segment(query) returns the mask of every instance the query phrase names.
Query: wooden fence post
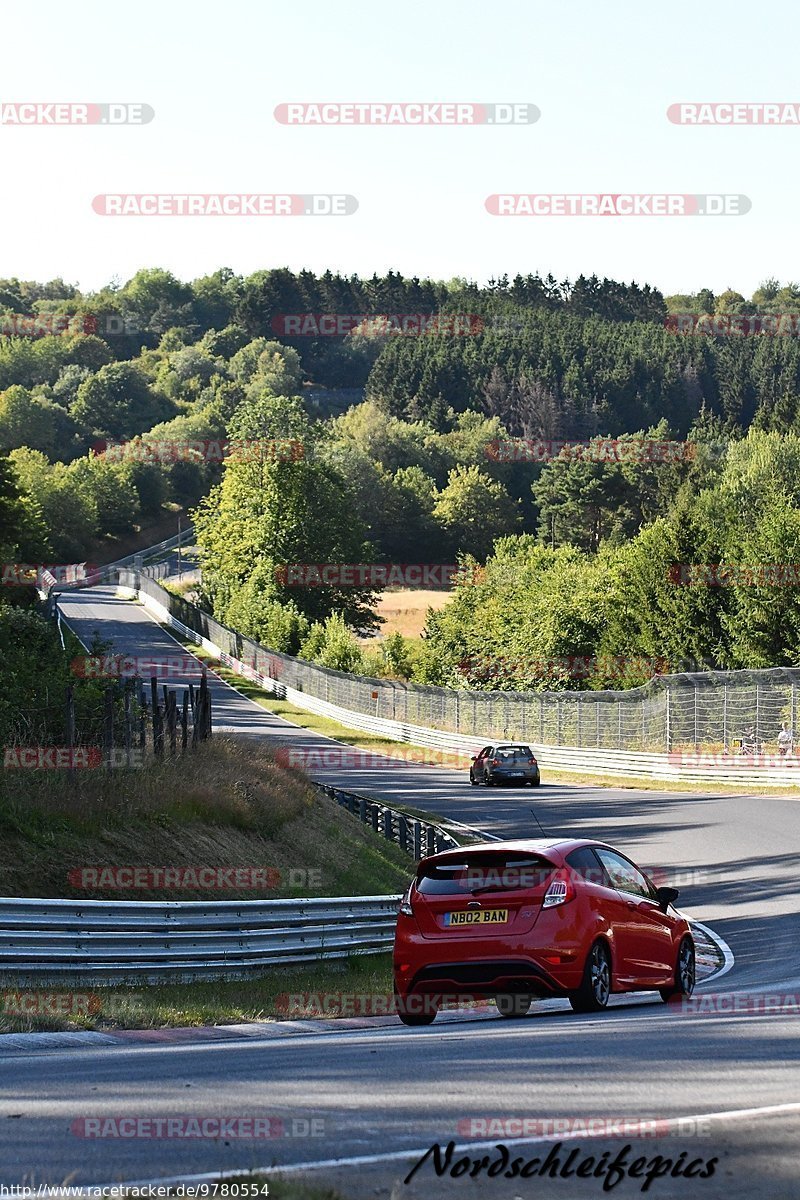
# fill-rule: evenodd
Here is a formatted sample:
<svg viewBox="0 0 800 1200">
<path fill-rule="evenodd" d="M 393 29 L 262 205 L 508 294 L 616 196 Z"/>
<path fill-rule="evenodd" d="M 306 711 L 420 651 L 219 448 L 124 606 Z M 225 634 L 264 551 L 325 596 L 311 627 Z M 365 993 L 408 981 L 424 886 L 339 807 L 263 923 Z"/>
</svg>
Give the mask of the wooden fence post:
<svg viewBox="0 0 800 1200">
<path fill-rule="evenodd" d="M 124 744 L 126 759 L 126 765 L 129 769 L 132 764 L 132 721 L 131 698 L 131 681 L 126 680 L 124 691 Z"/>
<path fill-rule="evenodd" d="M 113 769 L 114 731 L 114 701 L 113 688 L 105 688 L 104 698 L 105 702 L 104 727 L 104 756 L 106 769 Z"/>
<path fill-rule="evenodd" d="M 66 689 L 66 736 L 69 755 L 69 777 L 74 783 L 75 777 L 74 753 L 75 745 L 75 717 L 74 694 L 72 685 L 68 685 Z"/>
<path fill-rule="evenodd" d="M 154 753 L 157 758 L 163 758 L 163 729 L 159 704 L 157 679 L 154 675 L 151 679 L 151 691 L 153 734 Z"/>
</svg>

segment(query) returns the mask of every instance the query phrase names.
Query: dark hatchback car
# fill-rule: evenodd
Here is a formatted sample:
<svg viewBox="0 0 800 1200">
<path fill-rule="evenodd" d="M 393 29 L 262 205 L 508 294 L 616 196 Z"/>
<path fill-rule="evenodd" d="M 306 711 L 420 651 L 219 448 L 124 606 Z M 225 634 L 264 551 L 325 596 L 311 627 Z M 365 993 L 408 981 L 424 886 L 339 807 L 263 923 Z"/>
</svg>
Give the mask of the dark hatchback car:
<svg viewBox="0 0 800 1200">
<path fill-rule="evenodd" d="M 405 1025 L 427 1025 L 450 999 L 493 998 L 502 1017 L 522 1017 L 536 998 L 566 997 L 576 1011 L 589 1012 L 604 1009 L 612 993 L 651 990 L 667 1001 L 692 994 L 695 980 L 695 948 L 688 920 L 672 906 L 678 894 L 674 888 L 658 887 L 626 856 L 608 844 L 581 840 L 521 841 L 464 846 L 424 858 L 400 904 L 394 944 L 394 987 L 398 1014 Z"/>
<path fill-rule="evenodd" d="M 538 763 L 530 747 L 521 743 L 499 743 L 484 747 L 477 756 L 473 756 L 469 774 L 470 783 L 476 786 L 481 783 L 487 786 L 496 786 L 502 784 L 540 786 L 540 775 Z"/>
</svg>

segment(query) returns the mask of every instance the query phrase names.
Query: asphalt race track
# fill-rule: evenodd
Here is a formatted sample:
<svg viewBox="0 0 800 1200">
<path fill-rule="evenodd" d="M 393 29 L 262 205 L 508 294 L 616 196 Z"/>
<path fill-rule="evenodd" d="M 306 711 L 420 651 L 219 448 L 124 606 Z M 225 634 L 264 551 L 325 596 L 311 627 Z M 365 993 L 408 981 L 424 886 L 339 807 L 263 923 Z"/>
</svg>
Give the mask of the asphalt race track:
<svg viewBox="0 0 800 1200">
<path fill-rule="evenodd" d="M 530 804 L 548 834 L 598 837 L 618 845 L 645 866 L 677 876 L 682 910 L 711 927 L 730 947 L 735 961 L 727 973 L 698 987 L 697 997 L 708 996 L 707 1010 L 688 1014 L 643 997 L 615 1000 L 605 1014 L 574 1016 L 565 1002 L 550 1002 L 520 1021 L 504 1021 L 492 1012 L 444 1020 L 424 1029 L 406 1029 L 392 1018 L 371 1028 L 365 1021 L 336 1031 L 299 1022 L 242 1029 L 239 1037 L 166 1034 L 163 1042 L 21 1047 L 20 1038 L 0 1049 L 0 1180 L 3 1184 L 138 1181 L 276 1165 L 324 1164 L 313 1174 L 319 1186 L 335 1183 L 349 1196 L 574 1197 L 605 1195 L 601 1178 L 442 1178 L 427 1164 L 407 1187 L 400 1182 L 419 1155 L 434 1142 L 482 1146 L 456 1152 L 477 1159 L 511 1137 L 464 1124 L 469 1118 L 655 1118 L 663 1122 L 656 1137 L 580 1137 L 563 1140 L 562 1159 L 573 1149 L 596 1156 L 632 1143 L 630 1158 L 659 1155 L 679 1163 L 718 1158 L 712 1178 L 658 1177 L 644 1194 L 657 1197 L 726 1196 L 800 1197 L 800 1073 L 798 1069 L 798 854 L 800 807 L 792 798 L 689 794 L 547 784 L 538 789 L 500 791 L 471 788 L 463 772 L 388 763 L 385 767 L 315 771 L 316 778 L 438 813 L 443 822 L 460 822 L 498 836 L 538 835 Z M 166 1116 L 176 1114 L 281 1117 L 292 1136 L 257 1141 L 76 1137 L 71 1122 L 90 1116 Z M 175 655 L 179 647 L 138 605 L 116 598 L 113 587 L 62 595 L 62 613 L 86 644 L 96 629 L 126 655 Z M 265 712 L 210 675 L 216 727 L 247 736 L 268 736 L 297 747 L 332 745 Z M 528 1125 L 512 1157 L 545 1156 L 555 1139 Z M 624 1179 L 610 1195 L 642 1195 L 643 1179 Z M 315 1118 L 317 1137 L 305 1135 Z"/>
</svg>

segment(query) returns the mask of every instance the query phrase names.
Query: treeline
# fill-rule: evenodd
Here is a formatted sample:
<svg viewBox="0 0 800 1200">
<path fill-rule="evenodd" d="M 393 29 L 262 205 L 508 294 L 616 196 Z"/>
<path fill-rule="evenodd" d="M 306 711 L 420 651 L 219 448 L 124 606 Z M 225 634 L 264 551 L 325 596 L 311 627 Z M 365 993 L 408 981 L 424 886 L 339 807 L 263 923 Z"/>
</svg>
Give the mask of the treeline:
<svg viewBox="0 0 800 1200">
<path fill-rule="evenodd" d="M 719 417 L 729 430 L 800 428 L 800 338 L 761 336 L 712 336 L 671 332 L 662 324 L 581 319 L 565 313 L 506 311 L 504 326 L 499 317 L 480 337 L 388 337 L 367 382 L 367 394 L 396 416 L 440 422 L 449 406 L 458 411 L 471 409 L 498 416 L 511 431 L 524 437 L 577 438 L 633 432 L 666 418 L 677 433 L 685 433 L 703 411 Z"/>
<path fill-rule="evenodd" d="M 198 502 L 220 473 L 226 422 L 248 393 L 288 394 L 300 388 L 300 362 L 291 349 L 264 338 L 250 340 L 242 330 L 230 329 L 223 335 L 213 333 L 188 346 L 176 330 L 163 335 L 157 348 L 144 351 L 132 361 L 111 361 L 107 345 L 96 336 L 46 337 L 34 342 L 21 338 L 0 340 L 0 377 L 4 368 L 15 381 L 0 392 L 0 454 L 6 453 L 4 472 L 18 499 L 18 518 L 0 537 L 6 560 L 78 561 L 97 551 L 98 540 L 120 538 L 160 516 L 166 504 L 184 508 Z"/>
<path fill-rule="evenodd" d="M 686 480 L 676 491 L 668 512 L 647 524 L 629 540 L 615 544 L 605 540 L 596 553 L 586 553 L 567 541 L 554 548 L 531 536 L 499 539 L 482 572 L 467 572 L 452 602 L 427 620 L 424 663 L 418 665 L 417 678 L 449 686 L 515 690 L 630 686 L 642 683 L 656 671 L 747 668 L 796 665 L 800 658 L 800 436 L 752 431 L 744 440 L 731 444 L 724 456 L 709 458 L 702 476 Z M 707 570 L 709 564 L 725 564 L 731 570 Z"/>
</svg>

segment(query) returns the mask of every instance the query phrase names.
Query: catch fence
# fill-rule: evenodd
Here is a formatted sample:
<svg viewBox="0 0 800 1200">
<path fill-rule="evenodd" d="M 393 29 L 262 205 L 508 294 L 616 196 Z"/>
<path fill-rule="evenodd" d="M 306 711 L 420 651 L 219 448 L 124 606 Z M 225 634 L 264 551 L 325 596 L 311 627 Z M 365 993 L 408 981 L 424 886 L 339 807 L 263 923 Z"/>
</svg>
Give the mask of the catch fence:
<svg viewBox="0 0 800 1200">
<path fill-rule="evenodd" d="M 210 613 L 161 587 L 144 568 L 143 572 L 118 571 L 119 583 L 144 592 L 196 635 L 207 639 L 254 674 L 267 679 L 277 696 L 290 689 L 343 709 L 394 722 L 450 732 L 478 739 L 512 739 L 552 746 L 659 753 L 689 749 L 757 753 L 776 748 L 782 726 L 796 731 L 800 668 L 696 672 L 658 676 L 644 686 L 627 690 L 514 692 L 447 689 L 382 678 L 367 678 L 329 669 L 269 649 L 218 622 Z"/>
</svg>

